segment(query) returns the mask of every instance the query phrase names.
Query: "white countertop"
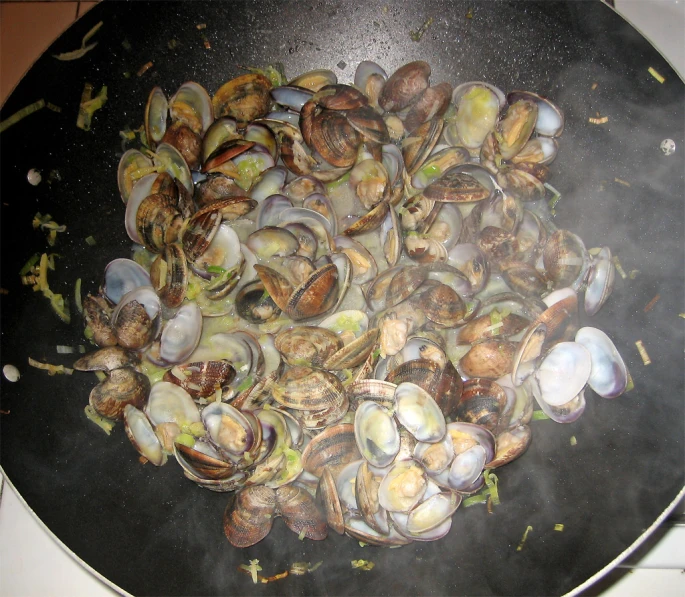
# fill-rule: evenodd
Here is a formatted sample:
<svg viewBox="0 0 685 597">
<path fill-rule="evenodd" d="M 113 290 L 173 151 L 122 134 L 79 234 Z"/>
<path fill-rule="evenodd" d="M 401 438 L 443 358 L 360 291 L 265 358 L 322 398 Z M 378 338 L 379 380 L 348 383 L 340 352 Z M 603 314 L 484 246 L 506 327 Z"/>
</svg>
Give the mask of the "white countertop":
<svg viewBox="0 0 685 597">
<path fill-rule="evenodd" d="M 126 593 L 115 591 L 93 571 L 77 559 L 47 530 L 6 481 L 0 490 L 0 597 L 108 597 Z M 666 523 L 669 528 L 664 536 L 646 555 L 630 557 L 595 587 L 589 588 L 589 594 L 611 597 L 658 595 L 662 597 L 683 597 L 685 590 L 685 524 Z M 685 72 L 685 0 L 616 0 L 616 9 L 636 26 L 658 48 L 681 75 Z"/>
</svg>

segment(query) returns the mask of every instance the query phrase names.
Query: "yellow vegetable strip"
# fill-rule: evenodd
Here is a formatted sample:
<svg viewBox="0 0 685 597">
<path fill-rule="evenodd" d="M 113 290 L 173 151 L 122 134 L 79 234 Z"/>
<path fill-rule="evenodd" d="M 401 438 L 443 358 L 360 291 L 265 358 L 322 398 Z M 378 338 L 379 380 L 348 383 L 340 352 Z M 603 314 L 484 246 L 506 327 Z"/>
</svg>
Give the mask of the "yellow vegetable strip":
<svg viewBox="0 0 685 597">
<path fill-rule="evenodd" d="M 665 78 L 652 67 L 650 66 L 648 69 L 648 71 L 658 82 L 663 84 L 665 82 Z"/>
<path fill-rule="evenodd" d="M 635 344 L 642 359 L 645 366 L 651 365 L 651 360 L 643 344 L 642 340 L 637 340 Z"/>
</svg>

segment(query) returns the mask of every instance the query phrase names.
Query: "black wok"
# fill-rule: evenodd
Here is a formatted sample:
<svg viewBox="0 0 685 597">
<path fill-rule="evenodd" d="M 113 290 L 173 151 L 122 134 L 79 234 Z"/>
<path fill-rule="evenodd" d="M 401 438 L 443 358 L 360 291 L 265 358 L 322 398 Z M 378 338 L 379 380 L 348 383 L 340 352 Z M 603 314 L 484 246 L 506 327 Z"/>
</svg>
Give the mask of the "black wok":
<svg viewBox="0 0 685 597">
<path fill-rule="evenodd" d="M 672 504 L 684 482 L 683 318 L 683 210 L 684 85 L 650 44 L 604 4 L 585 2 L 367 2 L 102 3 L 69 29 L 30 70 L 2 109 L 2 118 L 41 98 L 63 108 L 60 114 L 43 108 L 1 134 L 2 162 L 2 365 L 13 362 L 23 373 L 18 384 L 2 381 L 1 454 L 2 469 L 35 512 L 68 548 L 119 587 L 138 595 L 285 594 L 561 594 L 572 590 L 621 555 Z M 50 278 L 53 288 L 72 298 L 75 279 L 81 277 L 85 291 L 95 291 L 106 263 L 130 252 L 116 180 L 121 128 L 140 126 L 146 94 L 157 83 L 169 93 L 191 78 L 212 92 L 245 67 L 282 61 L 289 76 L 317 67 L 334 69 L 342 81 L 350 81 L 358 61 L 374 59 L 390 72 L 408 60 L 425 59 L 433 66 L 432 81 L 486 80 L 504 89 L 527 88 L 555 99 L 568 118 L 552 182 L 563 194 L 555 224 L 579 233 L 589 247 L 608 244 L 628 270 L 640 270 L 634 279 L 618 279 L 610 302 L 589 323 L 610 333 L 632 373 L 636 388 L 613 402 L 590 393 L 585 414 L 574 425 L 534 422 L 534 441 L 526 456 L 500 470 L 501 503 L 490 516 L 482 506 L 456 512 L 450 536 L 441 541 L 389 550 L 365 547 L 346 537 L 332 536 L 323 542 L 301 541 L 278 520 L 267 539 L 245 551 L 232 548 L 223 535 L 220 519 L 228 497 L 200 489 L 184 479 L 174 462 L 160 469 L 141 465 L 120 424 L 109 438 L 82 414 L 95 378 L 87 374 L 51 377 L 27 365 L 28 358 L 69 365 L 73 360 L 56 354 L 55 346 L 83 344 L 81 323 L 61 324 L 43 297 L 20 285 L 18 271 L 33 253 L 47 250 L 43 233 L 30 228 L 36 210 L 68 226 L 54 249 L 61 255 Z M 74 126 L 84 81 L 108 86 L 109 100 L 87 133 Z M 269 575 L 285 570 L 295 561 L 324 562 L 315 573 L 257 586 L 236 567 L 256 558 Z M 101 19 L 98 47 L 76 62 L 58 62 L 51 55 L 78 47 L 83 35 Z M 351 569 L 350 560 L 364 558 L 376 563 L 371 573 Z M 30 168 L 42 169 L 45 182 L 34 188 L 25 179 Z M 419 43 L 408 36 L 431 16 L 435 20 Z M 676 141 L 676 155 L 665 157 L 658 147 L 665 137 Z M 634 343 L 642 339 L 653 363 L 644 367 Z M 598 112 L 610 119 L 598 127 L 587 121 Z M 516 549 L 528 524 L 533 527 L 521 552 Z M 667 80 L 661 85 L 647 71 L 651 65 Z M 658 293 L 661 298 L 649 314 L 642 309 Z M 149 60 L 155 66 L 138 78 L 135 73 Z M 46 183 L 50 170 L 59 171 L 59 179 Z M 92 234 L 98 243 L 92 248 L 83 240 Z"/>
</svg>

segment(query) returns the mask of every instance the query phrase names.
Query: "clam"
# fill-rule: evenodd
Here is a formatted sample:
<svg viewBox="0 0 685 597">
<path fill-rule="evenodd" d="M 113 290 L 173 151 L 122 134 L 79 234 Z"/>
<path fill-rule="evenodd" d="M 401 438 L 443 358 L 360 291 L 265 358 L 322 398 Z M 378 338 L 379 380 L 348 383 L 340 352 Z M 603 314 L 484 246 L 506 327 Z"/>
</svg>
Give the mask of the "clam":
<svg viewBox="0 0 685 597">
<path fill-rule="evenodd" d="M 260 541 L 268 535 L 272 527 L 276 508 L 276 492 L 272 489 L 262 486 L 251 486 L 240 490 L 230 501 L 223 516 L 223 526 L 225 534 L 231 544 L 236 547 L 241 548 L 252 546 Z"/>
<path fill-rule="evenodd" d="M 611 250 L 607 247 L 603 247 L 593 261 L 589 272 L 584 301 L 585 312 L 591 316 L 595 315 L 601 308 L 612 292 L 613 288 L 615 273 L 615 268 L 611 258 Z"/>
<path fill-rule="evenodd" d="M 398 112 L 410 104 L 419 93 L 428 87 L 428 82 L 431 71 L 430 65 L 423 61 L 416 61 L 404 65 L 395 71 L 387 80 L 380 94 L 378 102 L 382 109 L 389 112 Z"/>
<path fill-rule="evenodd" d="M 402 460 L 394 464 L 384 477 L 378 490 L 379 504 L 389 512 L 409 512 L 419 503 L 425 492 L 428 484 L 426 472 L 421 465 L 412 460 Z"/>
<path fill-rule="evenodd" d="M 507 402 L 507 397 L 504 389 L 495 382 L 487 379 L 476 378 L 465 381 L 461 399 L 456 410 L 458 420 L 479 425 L 491 431 L 497 429 L 501 414 Z"/>
<path fill-rule="evenodd" d="M 400 436 L 395 421 L 387 409 L 375 402 L 367 400 L 358 405 L 355 413 L 354 434 L 359 451 L 370 464 L 379 467 L 384 467 L 392 463 L 400 449 Z"/>
<path fill-rule="evenodd" d="M 240 317 L 251 323 L 260 324 L 271 320 L 279 315 L 281 310 L 277 305 L 268 291 L 266 286 L 259 280 L 255 280 L 246 284 L 241 288 L 236 296 L 236 311 Z"/>
<path fill-rule="evenodd" d="M 123 416 L 126 433 L 133 446 L 139 453 L 143 457 L 156 466 L 161 466 L 166 463 L 167 457 L 163 450 L 160 442 L 154 431 L 152 425 L 146 415 L 132 404 L 128 404 L 124 407 Z"/>
<path fill-rule="evenodd" d="M 185 390 L 177 385 L 164 381 L 159 381 L 151 386 L 145 412 L 154 426 L 157 427 L 164 423 L 175 423 L 180 427 L 201 421 L 200 413 L 196 404 Z"/>
<path fill-rule="evenodd" d="M 326 360 L 343 346 L 342 340 L 333 332 L 320 327 L 310 326 L 298 326 L 280 332 L 275 338 L 275 347 L 290 365 L 301 365 L 305 364 L 309 366 L 321 367 Z"/>
<path fill-rule="evenodd" d="M 496 131 L 499 136 L 499 150 L 503 159 L 508 160 L 515 156 L 523 147 L 527 142 L 533 132 L 537 118 L 538 112 L 538 108 L 537 104 L 526 99 L 521 99 L 510 105 L 504 117 L 496 124 Z"/>
<path fill-rule="evenodd" d="M 106 379 L 92 390 L 89 397 L 89 404 L 99 415 L 112 419 L 123 419 L 125 407 L 131 405 L 140 409 L 145 405 L 150 388 L 148 377 L 130 367 L 124 367 L 110 371 Z"/>
<path fill-rule="evenodd" d="M 532 437 L 531 428 L 527 425 L 520 425 L 510 430 L 507 430 L 497 435 L 496 440 L 496 451 L 494 459 L 484 465 L 487 468 L 496 468 L 508 463 L 521 456 L 526 450 L 530 444 Z"/>
<path fill-rule="evenodd" d="M 500 98 L 497 90 L 486 84 L 476 82 L 461 85 L 454 90 L 452 97 L 457 113 L 454 125 L 457 137 L 466 148 L 473 149 L 479 149 L 489 132 L 493 130 L 503 103 Z"/>
<path fill-rule="evenodd" d="M 547 277 L 554 282 L 556 288 L 571 287 L 577 290 L 584 280 L 589 266 L 589 256 L 582 240 L 576 235 L 566 230 L 557 230 L 549 238 L 542 252 L 544 266 Z"/>
<path fill-rule="evenodd" d="M 560 342 L 553 347 L 542 360 L 534 374 L 536 380 L 539 385 L 541 399 L 552 406 L 560 406 L 568 402 L 578 395 L 590 378 L 592 366 L 592 356 L 588 349 L 578 342 Z"/>
<path fill-rule="evenodd" d="M 221 86 L 212 99 L 214 113 L 217 118 L 227 116 L 235 119 L 239 126 L 244 126 L 251 121 L 264 116 L 268 113 L 271 101 L 270 93 L 272 86 L 268 78 L 260 74 L 249 73 L 238 77 Z"/>
<path fill-rule="evenodd" d="M 168 112 L 168 101 L 163 91 L 160 87 L 156 86 L 151 90 L 147 101 L 144 120 L 146 136 L 150 143 L 153 149 L 162 139 L 166 131 Z"/>
<path fill-rule="evenodd" d="M 195 398 L 212 396 L 217 391 L 231 383 L 236 374 L 234 367 L 228 362 L 224 360 L 207 360 L 209 361 L 190 362 L 174 367 L 165 373 L 163 380 L 179 385 Z"/>
<path fill-rule="evenodd" d="M 285 311 L 294 321 L 311 318 L 323 314 L 334 306 L 340 291 L 338 284 L 338 271 L 335 265 L 331 264 L 322 267 L 313 272 L 307 280 L 294 289 L 288 300 Z"/>
<path fill-rule="evenodd" d="M 339 534 L 344 534 L 344 523 L 343 512 L 338 495 L 335 481 L 329 469 L 325 466 L 317 488 L 317 496 L 322 504 L 326 515 L 326 520 L 329 527 Z"/>
<path fill-rule="evenodd" d="M 351 462 L 359 462 L 360 455 L 355 442 L 355 434 L 353 425 L 346 423 L 332 426 L 317 435 L 308 443 L 303 452 L 303 469 L 317 477 L 321 477 L 325 468 L 329 468 L 335 479 L 341 470 Z"/>
<path fill-rule="evenodd" d="M 164 325 L 160 339 L 160 356 L 166 363 L 177 363 L 185 361 L 193 352 L 199 343 L 202 330 L 202 314 L 196 303 L 186 303 L 180 307 L 176 314 Z"/>
<path fill-rule="evenodd" d="M 583 327 L 576 333 L 575 342 L 581 344 L 589 351 L 591 360 L 591 371 L 588 380 L 588 384 L 596 393 L 604 398 L 614 398 L 621 395 L 626 389 L 628 384 L 628 372 L 623 360 L 611 339 L 602 331 L 596 328 L 588 327 Z"/>
<path fill-rule="evenodd" d="M 432 396 L 416 384 L 405 382 L 398 385 L 395 394 L 395 414 L 400 423 L 419 441 L 431 443 L 439 441 L 443 438 L 446 429 L 444 417 L 440 408 Z"/>
<path fill-rule="evenodd" d="M 320 410 L 340 405 L 345 397 L 341 382 L 332 374 L 324 370 L 301 366 L 296 366 L 287 370 L 273 386 L 272 393 L 275 400 L 286 407 L 298 410 Z"/>
<path fill-rule="evenodd" d="M 513 91 L 508 94 L 507 99 L 510 104 L 522 99 L 534 102 L 537 106 L 537 117 L 535 123 L 535 132 L 543 137 L 557 137 L 561 135 L 564 127 L 564 116 L 560 108 L 549 100 L 529 91 Z"/>
<path fill-rule="evenodd" d="M 434 118 L 441 118 L 445 113 L 449 105 L 452 94 L 452 86 L 448 83 L 444 82 L 435 86 L 424 89 L 411 104 L 404 120 L 404 125 L 407 131 L 410 133 L 422 124 Z"/>
<path fill-rule="evenodd" d="M 463 374 L 469 377 L 476 377 L 494 380 L 512 371 L 516 344 L 508 340 L 491 338 L 479 342 L 473 345 L 466 355 L 460 359 L 459 365 Z"/>
</svg>

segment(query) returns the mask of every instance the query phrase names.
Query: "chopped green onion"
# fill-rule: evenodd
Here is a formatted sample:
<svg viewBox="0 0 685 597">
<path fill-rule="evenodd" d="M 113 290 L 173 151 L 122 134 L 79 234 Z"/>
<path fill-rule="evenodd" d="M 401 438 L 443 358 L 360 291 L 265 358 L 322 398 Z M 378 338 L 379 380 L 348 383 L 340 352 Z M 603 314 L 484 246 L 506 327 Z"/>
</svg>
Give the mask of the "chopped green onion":
<svg viewBox="0 0 685 597">
<path fill-rule="evenodd" d="M 93 88 L 92 84 L 86 82 L 82 94 L 76 126 L 85 131 L 89 131 L 91 127 L 91 121 L 94 113 L 101 108 L 102 108 L 107 100 L 107 87 L 103 86 L 97 96 L 91 99 Z"/>
<path fill-rule="evenodd" d="M 570 445 L 572 446 L 576 446 L 577 444 L 577 440 L 575 436 L 571 436 L 570 439 Z"/>
<path fill-rule="evenodd" d="M 262 566 L 259 566 L 259 559 L 250 560 L 250 565 L 241 564 L 239 567 L 247 571 L 251 574 L 253 583 L 256 584 L 258 583 L 258 572 L 262 570 Z"/>
<path fill-rule="evenodd" d="M 191 448 L 195 445 L 195 439 L 192 434 L 188 433 L 181 433 L 173 440 L 178 444 Z"/>
<path fill-rule="evenodd" d="M 488 502 L 489 495 L 485 495 L 482 493 L 480 493 L 463 500 L 462 505 L 464 507 L 469 507 L 475 504 Z"/>
<path fill-rule="evenodd" d="M 517 548 L 517 551 L 522 551 L 524 545 L 527 539 L 529 532 L 533 530 L 533 527 L 529 525 L 526 529 L 523 535 L 522 539 Z"/>
<path fill-rule="evenodd" d="M 498 477 L 487 468 L 484 472 L 484 479 L 487 487 L 489 491 L 489 496 L 491 497 L 493 505 L 500 505 L 500 500 L 498 492 Z"/>
<path fill-rule="evenodd" d="M 28 274 L 31 270 L 39 261 L 41 257 L 39 253 L 35 253 L 24 265 L 19 272 L 19 276 L 24 276 Z"/>
<path fill-rule="evenodd" d="M 543 410 L 535 410 L 537 411 L 533 411 L 532 418 L 532 420 L 544 420 L 549 419 L 551 418 L 542 411 Z"/>
<path fill-rule="evenodd" d="M 96 46 L 98 42 L 95 42 L 89 45 L 86 45 L 89 40 L 100 28 L 104 23 L 101 21 L 90 30 L 86 34 L 83 38 L 81 43 L 81 47 L 73 51 L 63 53 L 56 55 L 52 55 L 57 59 L 63 61 L 69 61 L 79 59 Z"/>
<path fill-rule="evenodd" d="M 27 106 L 26 106 L 13 114 L 5 120 L 0 122 L 0 133 L 4 132 L 9 127 L 17 123 L 27 116 L 45 107 L 45 99 L 41 99 Z"/>
<path fill-rule="evenodd" d="M 74 348 L 70 346 L 64 345 L 56 345 L 56 350 L 58 354 L 71 354 L 75 352 Z"/>
<path fill-rule="evenodd" d="M 93 236 L 89 236 L 85 238 L 85 242 L 90 246 L 94 246 L 96 245 L 96 241 L 94 237 Z"/>
<path fill-rule="evenodd" d="M 247 376 L 243 381 L 236 389 L 236 392 L 239 393 L 244 391 L 251 387 L 253 383 L 253 379 L 252 376 Z"/>
<path fill-rule="evenodd" d="M 351 562 L 352 568 L 359 569 L 367 571 L 370 571 L 375 565 L 373 562 L 361 559 L 357 560 L 352 560 Z"/>
<path fill-rule="evenodd" d="M 554 531 L 561 532 L 563 532 L 564 528 L 564 524 L 558 523 L 554 525 Z"/>
<path fill-rule="evenodd" d="M 209 273 L 222 274 L 226 272 L 227 271 L 226 269 L 219 266 L 207 266 L 205 270 Z"/>
<path fill-rule="evenodd" d="M 648 69 L 648 71 L 658 82 L 663 84 L 665 82 L 665 78 L 652 67 L 650 66 Z"/>
<path fill-rule="evenodd" d="M 420 28 L 415 31 L 410 31 L 410 38 L 415 42 L 419 42 L 428 29 L 433 23 L 433 18 L 431 17 L 422 24 Z"/>
<path fill-rule="evenodd" d="M 87 405 L 84 410 L 87 418 L 91 421 L 97 425 L 109 436 L 115 424 L 115 422 L 109 419 L 105 418 L 101 416 L 95 411 L 91 405 Z"/>
</svg>

